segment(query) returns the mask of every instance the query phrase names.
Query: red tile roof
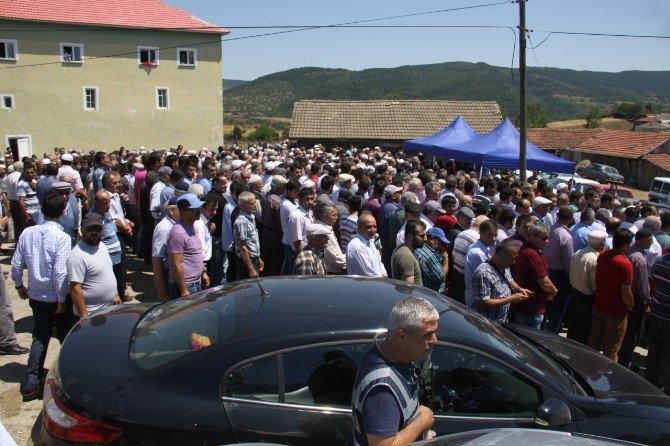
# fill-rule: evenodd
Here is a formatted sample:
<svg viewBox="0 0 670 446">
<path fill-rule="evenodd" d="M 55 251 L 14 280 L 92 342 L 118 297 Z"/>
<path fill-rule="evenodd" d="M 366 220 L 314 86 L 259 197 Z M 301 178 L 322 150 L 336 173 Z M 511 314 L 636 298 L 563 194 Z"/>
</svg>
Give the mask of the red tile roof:
<svg viewBox="0 0 670 446">
<path fill-rule="evenodd" d="M 624 158 L 640 158 L 648 154 L 663 144 L 670 140 L 670 134 L 663 134 L 644 132 L 638 132 L 615 130 L 604 130 L 591 138 L 574 149 L 574 150 L 587 153 L 591 153 Z"/>
<path fill-rule="evenodd" d="M 604 130 L 602 129 L 565 129 L 543 128 L 533 128 L 527 130 L 527 140 L 529 140 L 538 147 L 545 150 L 573 149 Z"/>
<path fill-rule="evenodd" d="M 670 154 L 650 154 L 644 157 L 647 160 L 654 165 L 666 171 L 670 171 Z"/>
<path fill-rule="evenodd" d="M 15 20 L 105 26 L 129 28 L 170 29 L 181 31 L 214 33 L 219 34 L 229 34 L 228 30 L 216 27 L 180 9 L 157 0 L 1 0 L 0 5 L 0 18 Z"/>
</svg>

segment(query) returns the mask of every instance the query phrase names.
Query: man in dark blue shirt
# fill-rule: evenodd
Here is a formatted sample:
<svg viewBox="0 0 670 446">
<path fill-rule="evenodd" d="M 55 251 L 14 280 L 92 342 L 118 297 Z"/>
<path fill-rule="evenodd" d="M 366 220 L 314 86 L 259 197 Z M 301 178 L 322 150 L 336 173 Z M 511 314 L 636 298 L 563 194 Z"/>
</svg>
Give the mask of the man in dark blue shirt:
<svg viewBox="0 0 670 446">
<path fill-rule="evenodd" d="M 430 303 L 420 297 L 409 297 L 396 304 L 390 314 L 386 338 L 379 342 L 375 341 L 375 345 L 363 360 L 357 374 L 352 397 L 353 432 L 353 445 L 377 445 L 383 442 L 402 444 L 408 444 L 416 440 L 432 427 L 434 419 L 432 410 L 418 403 L 418 381 L 413 362 L 428 358 L 433 344 L 437 342 L 436 333 L 439 314 Z"/>
</svg>

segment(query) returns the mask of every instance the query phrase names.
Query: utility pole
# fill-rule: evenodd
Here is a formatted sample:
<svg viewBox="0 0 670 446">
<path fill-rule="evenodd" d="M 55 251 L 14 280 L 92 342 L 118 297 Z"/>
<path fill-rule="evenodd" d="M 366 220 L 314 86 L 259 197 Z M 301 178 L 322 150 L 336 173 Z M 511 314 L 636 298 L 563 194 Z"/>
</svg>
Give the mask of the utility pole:
<svg viewBox="0 0 670 446">
<path fill-rule="evenodd" d="M 520 85 L 520 117 L 519 121 L 520 129 L 520 144 L 519 151 L 520 161 L 519 165 L 520 171 L 520 181 L 525 183 L 526 179 L 527 162 L 526 145 L 526 120 L 527 116 L 526 111 L 526 31 L 525 4 L 526 0 L 516 0 L 519 4 L 519 15 L 520 19 L 519 32 L 519 63 Z"/>
</svg>

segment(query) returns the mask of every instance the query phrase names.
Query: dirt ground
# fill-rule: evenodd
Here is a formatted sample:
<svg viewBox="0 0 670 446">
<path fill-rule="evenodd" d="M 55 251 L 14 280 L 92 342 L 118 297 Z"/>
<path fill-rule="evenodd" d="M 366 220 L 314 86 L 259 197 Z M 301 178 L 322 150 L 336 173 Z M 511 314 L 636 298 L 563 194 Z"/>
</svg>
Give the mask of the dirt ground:
<svg viewBox="0 0 670 446">
<path fill-rule="evenodd" d="M 39 415 L 42 408 L 42 399 L 23 403 L 19 389 L 20 383 L 24 378 L 28 354 L 17 356 L 0 356 L 0 421 L 18 445 L 32 445 L 40 427 L 40 420 Z M 15 330 L 20 345 L 26 347 L 31 346 L 32 313 L 26 300 L 20 299 L 9 276 L 12 249 L 8 249 L 5 253 L 0 254 L 0 270 L 4 273 L 8 291 L 12 304 L 15 323 Z M 157 300 L 153 287 L 152 275 L 149 267 L 130 254 L 128 261 L 128 270 L 129 292 L 135 298 L 134 302 L 148 302 Z M 50 341 L 45 367 L 50 368 L 60 349 L 60 345 L 55 337 Z M 4 248 L 13 248 L 13 245 L 3 244 Z"/>
</svg>

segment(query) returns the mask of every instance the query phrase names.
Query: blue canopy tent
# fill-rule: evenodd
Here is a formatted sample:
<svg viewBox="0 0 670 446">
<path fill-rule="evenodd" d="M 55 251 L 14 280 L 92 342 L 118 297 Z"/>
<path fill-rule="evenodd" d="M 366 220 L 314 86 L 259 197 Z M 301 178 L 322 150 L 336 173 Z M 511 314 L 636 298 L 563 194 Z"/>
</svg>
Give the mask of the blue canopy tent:
<svg viewBox="0 0 670 446">
<path fill-rule="evenodd" d="M 500 125 L 485 135 L 479 138 L 456 145 L 451 145 L 447 147 L 449 155 L 444 155 L 459 161 L 481 166 L 511 169 L 519 169 L 520 158 L 519 154 L 520 134 L 509 120 L 505 119 Z M 575 163 L 550 154 L 538 148 L 527 140 L 527 169 L 543 171 L 575 174 Z"/>
<path fill-rule="evenodd" d="M 475 132 L 463 118 L 460 114 L 450 125 L 437 133 L 426 137 L 412 140 L 407 140 L 403 142 L 403 151 L 421 152 L 425 155 L 429 155 L 448 158 L 454 158 L 449 151 L 449 147 L 477 139 L 481 136 Z"/>
</svg>

